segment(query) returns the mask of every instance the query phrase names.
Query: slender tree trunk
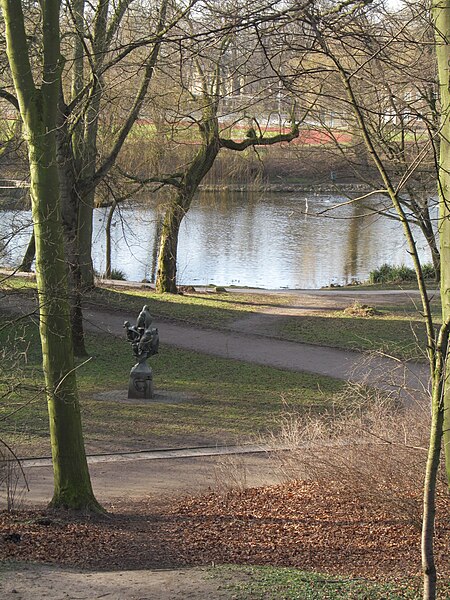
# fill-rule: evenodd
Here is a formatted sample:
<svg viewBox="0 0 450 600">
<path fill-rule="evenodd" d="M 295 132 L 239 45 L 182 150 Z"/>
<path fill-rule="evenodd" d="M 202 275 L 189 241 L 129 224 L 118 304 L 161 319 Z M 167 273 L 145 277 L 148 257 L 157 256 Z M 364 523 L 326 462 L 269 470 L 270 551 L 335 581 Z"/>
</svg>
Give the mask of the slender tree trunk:
<svg viewBox="0 0 450 600">
<path fill-rule="evenodd" d="M 75 185 L 75 171 L 74 158 L 71 151 L 70 140 L 67 129 L 67 121 L 65 117 L 66 108 L 61 93 L 60 98 L 59 112 L 60 118 L 56 134 L 59 178 L 60 186 L 62 222 L 63 228 L 66 263 L 68 274 L 69 297 L 73 350 L 75 355 L 80 357 L 87 356 L 84 333 L 82 307 L 82 289 L 78 250 L 77 232 L 78 214 L 78 197 Z"/>
<path fill-rule="evenodd" d="M 428 204 L 422 208 L 421 217 L 419 220 L 419 225 L 426 240 L 431 253 L 432 261 L 435 273 L 435 279 L 436 283 L 440 284 L 440 253 L 436 236 L 433 226 L 432 219 L 431 220 Z"/>
<path fill-rule="evenodd" d="M 441 288 L 442 318 L 444 323 L 450 321 L 450 120 L 450 74 L 449 70 L 450 60 L 450 46 L 448 41 L 450 37 L 450 5 L 446 2 L 433 0 L 433 17 L 436 25 L 435 29 L 436 35 L 436 49 L 440 89 L 441 121 L 440 153 L 439 164 L 439 228 L 441 271 Z M 444 408 L 443 439 L 445 454 L 445 462 L 448 485 L 450 490 L 450 369 L 448 365 L 444 389 Z"/>
<path fill-rule="evenodd" d="M 435 274 L 435 280 L 436 284 L 440 285 L 441 273 L 441 259 L 439 249 L 436 241 L 436 237 L 434 235 L 430 238 L 426 237 L 430 249 L 432 260 L 432 262 Z"/>
<path fill-rule="evenodd" d="M 448 343 L 449 323 L 447 322 L 442 326 L 436 348 L 436 364 L 432 390 L 432 417 L 430 431 L 430 437 L 424 485 L 424 491 L 421 548 L 422 554 L 422 568 L 424 579 L 423 600 L 434 600 L 436 596 L 437 579 L 433 545 L 435 526 L 436 503 L 435 498 L 443 432 L 444 414 L 443 392 L 445 376 Z"/>
<path fill-rule="evenodd" d="M 99 0 L 94 19 L 94 29 L 93 48 L 94 54 L 92 58 L 95 72 L 93 92 L 87 108 L 83 134 L 77 141 L 78 145 L 75 151 L 80 157 L 82 164 L 82 177 L 84 181 L 90 183 L 94 176 L 97 164 L 97 141 L 99 122 L 100 105 L 102 96 L 103 82 L 98 72 L 101 68 L 107 49 L 107 26 L 110 0 Z M 79 264 L 81 283 L 84 288 L 89 289 L 95 287 L 92 255 L 93 216 L 95 193 L 95 187 L 87 190 L 79 189 L 78 229 L 77 233 L 78 239 Z"/>
<path fill-rule="evenodd" d="M 79 264 L 82 289 L 91 289 L 95 287 L 94 271 L 92 257 L 92 243 L 93 221 L 94 199 L 95 192 L 91 192 L 81 198 L 78 216 L 78 234 Z"/>
<path fill-rule="evenodd" d="M 163 221 L 161 217 L 158 212 L 156 217 L 155 234 L 152 251 L 151 270 L 150 279 L 150 283 L 154 284 L 156 280 L 157 271 L 158 265 L 158 249 L 161 244 L 161 238 L 163 226 Z"/>
<path fill-rule="evenodd" d="M 31 270 L 33 261 L 34 261 L 36 252 L 35 247 L 35 240 L 34 229 L 31 235 L 29 242 L 21 263 L 18 268 L 19 271 L 25 272 L 29 273 Z"/>
<path fill-rule="evenodd" d="M 109 210 L 105 228 L 106 258 L 105 273 L 105 277 L 109 280 L 111 277 L 112 270 L 111 259 L 111 230 L 112 220 L 117 204 L 118 203 L 114 200 Z"/>
</svg>

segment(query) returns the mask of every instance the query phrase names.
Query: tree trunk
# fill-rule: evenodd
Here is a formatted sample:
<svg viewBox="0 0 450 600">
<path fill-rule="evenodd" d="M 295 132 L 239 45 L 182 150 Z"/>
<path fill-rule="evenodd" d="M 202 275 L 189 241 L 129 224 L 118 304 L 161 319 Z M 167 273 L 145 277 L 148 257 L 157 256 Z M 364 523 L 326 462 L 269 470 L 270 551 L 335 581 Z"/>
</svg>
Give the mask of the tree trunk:
<svg viewBox="0 0 450 600">
<path fill-rule="evenodd" d="M 174 202 L 167 210 L 163 222 L 160 241 L 160 246 L 156 284 L 156 291 L 160 293 L 177 293 L 176 277 L 177 271 L 177 254 L 178 238 L 181 222 L 185 214 L 185 210 L 178 202 Z"/>
<path fill-rule="evenodd" d="M 112 270 L 111 259 L 111 228 L 112 220 L 116 206 L 117 206 L 117 202 L 114 200 L 109 210 L 105 228 L 106 257 L 105 274 L 105 278 L 110 279 L 111 277 Z"/>
<path fill-rule="evenodd" d="M 67 275 L 63 250 L 62 227 L 59 208 L 59 184 L 56 162 L 55 144 L 49 133 L 42 135 L 40 142 L 29 146 L 32 206 L 36 241 L 36 270 L 40 311 L 40 332 L 43 356 L 43 366 L 47 393 L 54 475 L 54 493 L 51 506 L 77 509 L 99 509 L 92 491 L 85 454 L 72 351 L 72 341 L 67 294 Z"/>
<path fill-rule="evenodd" d="M 435 232 L 433 227 L 433 223 L 430 215 L 428 203 L 420 209 L 420 216 L 418 223 L 426 240 L 431 253 L 432 261 L 435 273 L 435 280 L 438 285 L 440 282 L 440 268 L 441 270 L 440 261 L 440 254 Z"/>
<path fill-rule="evenodd" d="M 176 277 L 177 267 L 177 254 L 178 238 L 181 222 L 190 207 L 199 185 L 214 163 L 220 149 L 218 122 L 215 112 L 205 120 L 206 124 L 201 130 L 204 140 L 192 162 L 185 172 L 176 197 L 167 210 L 163 222 L 161 237 L 156 284 L 156 291 L 162 293 L 177 293 Z M 212 102 L 208 107 L 208 111 L 212 110 Z"/>
<path fill-rule="evenodd" d="M 59 17 L 60 5 L 59 0 L 42 0 L 41 7 L 43 61 L 42 84 L 39 88 L 35 86 L 29 57 L 21 0 L 0 0 L 6 32 L 8 58 L 18 99 L 28 147 L 30 171 L 30 187 L 36 249 L 36 275 L 39 303 L 40 333 L 49 418 L 54 477 L 54 493 L 51 506 L 75 509 L 101 510 L 93 494 L 84 447 L 72 347 L 67 289 L 67 273 L 65 262 L 60 202 L 60 186 L 57 162 L 56 138 L 58 103 L 61 78 Z"/>
<path fill-rule="evenodd" d="M 21 263 L 18 268 L 19 271 L 30 273 L 31 272 L 32 264 L 35 258 L 35 252 L 36 254 L 35 245 L 35 236 L 33 231 L 30 237 L 29 242 Z"/>
<path fill-rule="evenodd" d="M 436 599 L 436 589 L 437 579 L 433 545 L 434 537 L 436 505 L 435 500 L 443 431 L 444 416 L 443 393 L 448 342 L 449 322 L 442 326 L 436 348 L 436 364 L 432 389 L 432 417 L 430 431 L 430 436 L 424 486 L 421 550 L 422 554 L 422 568 L 424 579 L 423 600 L 432 600 Z"/>
<path fill-rule="evenodd" d="M 74 355 L 80 357 L 87 356 L 84 333 L 82 309 L 82 289 L 78 250 L 77 232 L 79 199 L 75 185 L 75 171 L 74 158 L 71 152 L 67 124 L 65 117 L 66 109 L 61 94 L 60 97 L 59 113 L 60 117 L 56 134 L 61 208 L 63 230 L 69 293 L 70 315 Z"/>
<path fill-rule="evenodd" d="M 435 21 L 436 43 L 440 93 L 441 117 L 441 129 L 438 186 L 439 184 L 439 228 L 441 271 L 441 289 L 442 317 L 443 323 L 449 322 L 450 316 L 450 165 L 450 122 L 448 117 L 450 109 L 449 69 L 450 59 L 450 46 L 448 42 L 450 35 L 450 4 L 434 0 L 433 5 L 433 17 Z M 444 407 L 443 440 L 445 452 L 445 462 L 448 486 L 450 490 L 450 365 L 447 365 L 446 379 L 444 386 Z"/>
<path fill-rule="evenodd" d="M 88 194 L 83 196 L 80 202 L 78 229 L 79 266 L 80 268 L 81 284 L 83 289 L 91 289 L 95 287 L 94 271 L 92 257 L 92 239 L 93 225 L 94 191 Z"/>
<path fill-rule="evenodd" d="M 150 279 L 150 283 L 154 284 L 156 280 L 157 271 L 158 265 L 158 249 L 161 244 L 161 239 L 163 224 L 163 220 L 158 212 L 156 219 L 155 230 L 155 234 L 152 251 L 151 268 Z"/>
</svg>

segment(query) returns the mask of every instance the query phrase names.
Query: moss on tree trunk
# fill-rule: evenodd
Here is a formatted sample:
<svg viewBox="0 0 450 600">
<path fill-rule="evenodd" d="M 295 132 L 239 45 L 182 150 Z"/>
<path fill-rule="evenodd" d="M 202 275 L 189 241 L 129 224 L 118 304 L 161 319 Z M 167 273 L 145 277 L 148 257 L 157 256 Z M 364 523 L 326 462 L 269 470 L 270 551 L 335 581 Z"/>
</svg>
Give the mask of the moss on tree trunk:
<svg viewBox="0 0 450 600">
<path fill-rule="evenodd" d="M 7 53 L 19 102 L 21 116 L 24 124 L 24 134 L 28 144 L 30 171 L 30 187 L 36 251 L 36 274 L 39 304 L 40 334 L 43 358 L 43 367 L 48 405 L 54 476 L 53 506 L 74 509 L 101 510 L 92 491 L 84 446 L 73 356 L 68 297 L 67 278 L 61 214 L 61 192 L 57 161 L 57 149 L 55 132 L 57 128 L 58 99 L 61 82 L 60 34 L 59 29 L 60 5 L 59 0 L 45 0 L 41 3 L 42 19 L 43 71 L 41 88 L 35 86 L 28 54 L 23 14 L 20 0 L 0 0 L 6 29 Z"/>
</svg>

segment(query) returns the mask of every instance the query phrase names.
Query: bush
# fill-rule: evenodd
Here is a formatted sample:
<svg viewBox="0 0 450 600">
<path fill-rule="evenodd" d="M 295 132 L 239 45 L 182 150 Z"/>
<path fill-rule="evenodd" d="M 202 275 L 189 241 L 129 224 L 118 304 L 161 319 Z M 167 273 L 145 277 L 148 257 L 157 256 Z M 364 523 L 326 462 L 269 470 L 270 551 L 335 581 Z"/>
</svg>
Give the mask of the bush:
<svg viewBox="0 0 450 600">
<path fill-rule="evenodd" d="M 414 282 L 416 279 L 415 269 L 403 265 L 395 266 L 385 263 L 380 267 L 370 272 L 369 277 L 369 282 L 373 284 L 378 283 L 391 283 Z M 425 279 L 431 279 L 435 278 L 435 271 L 433 266 L 431 263 L 427 263 L 422 266 L 423 274 Z"/>
<path fill-rule="evenodd" d="M 271 444 L 281 449 L 277 454 L 280 469 L 286 480 L 308 480 L 317 481 L 325 486 L 332 486 L 334 482 L 345 482 L 347 488 L 357 497 L 369 504 L 406 520 L 417 527 L 421 528 L 423 475 L 427 455 L 426 451 L 429 433 L 429 413 L 427 404 L 417 403 L 403 408 L 397 400 L 384 398 L 376 392 L 352 384 L 342 396 L 347 405 L 345 409 L 310 416 L 287 412 L 279 423 L 279 430 L 271 439 Z M 439 481 L 440 492 L 444 493 L 446 489 L 445 473 L 441 466 Z"/>
<path fill-rule="evenodd" d="M 437 278 L 436 277 L 436 275 L 434 267 L 432 263 L 427 263 L 423 265 L 422 264 L 422 269 L 424 278 L 429 280 Z"/>
<path fill-rule="evenodd" d="M 112 269 L 111 272 L 110 279 L 115 280 L 126 281 L 126 276 L 124 272 L 122 270 L 118 269 Z"/>
</svg>

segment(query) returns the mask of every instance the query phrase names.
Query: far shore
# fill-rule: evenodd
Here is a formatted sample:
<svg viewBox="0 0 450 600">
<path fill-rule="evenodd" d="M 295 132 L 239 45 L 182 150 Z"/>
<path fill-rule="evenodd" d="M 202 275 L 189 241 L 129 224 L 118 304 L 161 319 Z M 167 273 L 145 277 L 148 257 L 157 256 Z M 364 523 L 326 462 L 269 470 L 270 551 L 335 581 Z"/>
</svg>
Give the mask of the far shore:
<svg viewBox="0 0 450 600">
<path fill-rule="evenodd" d="M 243 183 L 230 183 L 204 184 L 199 186 L 199 192 L 216 193 L 299 193 L 349 195 L 370 193 L 371 189 L 367 184 L 344 182 L 310 182 L 265 182 Z M 29 188 L 9 188 L 0 189 L 0 210 L 26 210 L 30 209 L 30 205 Z M 131 201 L 133 202 L 141 202 L 147 198 L 146 193 L 142 193 Z M 102 206 L 108 206 L 107 202 Z M 126 201 L 130 204 L 130 199 Z M 150 189 L 148 193 L 152 193 Z"/>
</svg>

